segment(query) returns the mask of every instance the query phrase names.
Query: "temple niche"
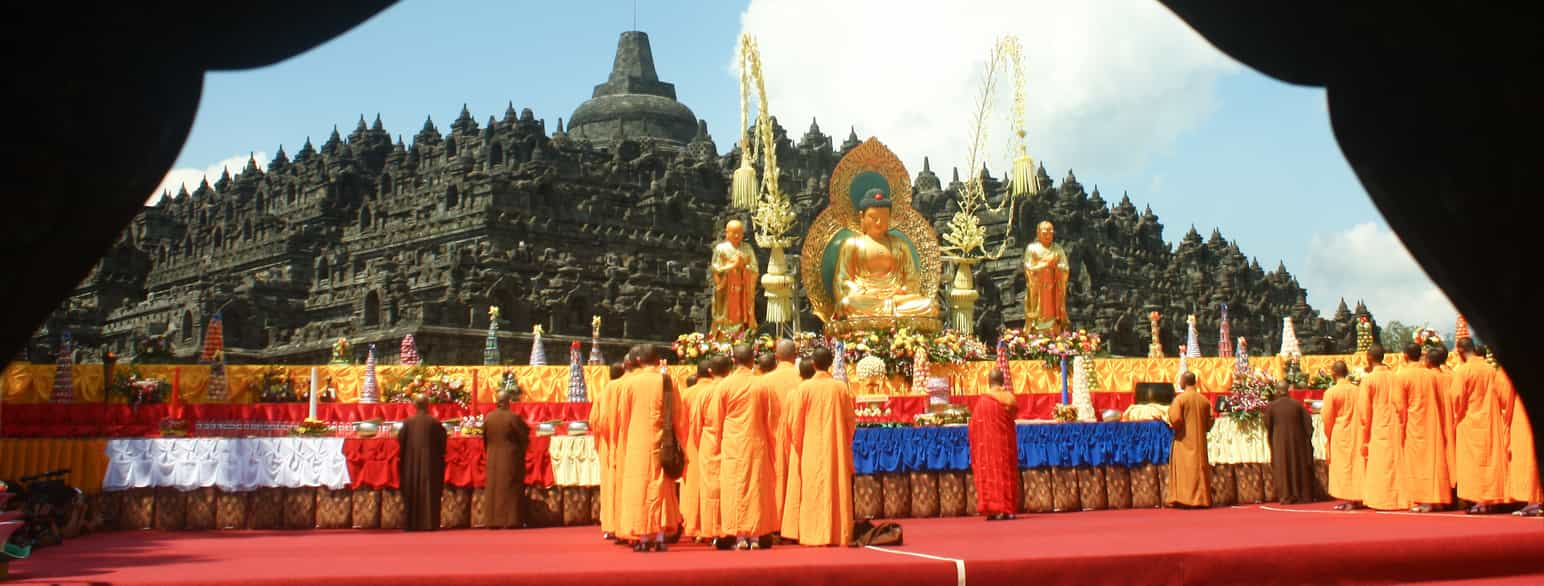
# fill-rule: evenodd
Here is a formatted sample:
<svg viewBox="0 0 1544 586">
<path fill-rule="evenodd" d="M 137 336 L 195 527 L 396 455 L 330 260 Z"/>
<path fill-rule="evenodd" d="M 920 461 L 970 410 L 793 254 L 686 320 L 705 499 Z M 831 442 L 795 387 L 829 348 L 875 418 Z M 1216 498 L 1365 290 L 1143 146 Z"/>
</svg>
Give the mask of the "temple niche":
<svg viewBox="0 0 1544 586">
<path fill-rule="evenodd" d="M 543 324 L 549 356 L 564 356 L 568 339 L 590 337 L 590 315 L 603 316 L 603 349 L 614 358 L 635 340 L 669 341 L 682 332 L 706 329 L 712 306 L 706 258 L 727 220 L 746 215 L 727 208 L 731 176 L 739 161 L 738 147 L 721 155 L 702 121 L 677 99 L 673 84 L 659 80 L 646 34 L 628 31 L 621 35 L 611 73 L 588 100 L 554 125 L 512 105 L 481 123 L 465 105 L 445 130 L 430 118 L 407 138 L 362 115 L 347 135 L 332 128 L 319 148 L 307 137 L 293 154 L 281 146 L 265 170 L 250 159 L 242 169 L 164 197 L 141 212 L 87 277 L 34 334 L 27 358 L 50 362 L 61 332 L 70 331 L 84 360 L 109 350 L 132 359 L 144 338 L 165 336 L 176 360 L 195 360 L 209 318 L 218 312 L 224 319 L 228 361 L 255 363 L 319 363 L 328 360 L 332 340 L 347 335 L 359 361 L 372 342 L 382 363 L 395 362 L 400 339 L 412 333 L 425 360 L 440 363 L 481 363 L 489 305 L 501 306 L 502 361 L 526 362 L 532 324 Z M 1228 303 L 1233 335 L 1248 337 L 1255 354 L 1277 349 L 1282 316 L 1292 316 L 1304 352 L 1348 352 L 1354 348 L 1356 318 L 1370 315 L 1360 303 L 1324 319 L 1306 303 L 1306 292 L 1282 266 L 1269 273 L 1216 230 L 1206 240 L 1193 228 L 1171 246 L 1154 211 L 1139 212 L 1127 196 L 1109 205 L 1096 188 L 1088 194 L 1071 172 L 1055 183 L 1040 169 L 1042 192 L 1019 206 L 1010 232 L 1007 215 L 985 216 L 990 249 L 1003 242 L 1021 253 L 1039 220 L 1051 219 L 1070 260 L 1068 307 L 1072 325 L 1103 333 L 1117 355 L 1146 355 L 1149 310 L 1163 312 L 1162 343 L 1170 352 L 1184 342 L 1184 315 L 1196 312 L 1204 354 L 1215 354 L 1219 305 Z M 801 235 L 826 203 L 830 176 L 841 156 L 862 143 L 854 126 L 839 145 L 813 120 L 796 142 L 774 118 L 781 184 L 799 215 L 794 231 Z M 1016 253 L 978 267 L 977 331 L 984 340 L 1023 322 L 1024 279 Z M 946 185 L 927 161 L 914 179 L 914 208 L 942 228 L 963 185 L 956 170 Z M 1007 187 L 983 169 L 989 201 L 999 203 Z M 820 321 L 803 305 L 799 328 L 818 331 Z M 789 266 L 797 271 L 802 240 L 789 245 Z"/>
</svg>

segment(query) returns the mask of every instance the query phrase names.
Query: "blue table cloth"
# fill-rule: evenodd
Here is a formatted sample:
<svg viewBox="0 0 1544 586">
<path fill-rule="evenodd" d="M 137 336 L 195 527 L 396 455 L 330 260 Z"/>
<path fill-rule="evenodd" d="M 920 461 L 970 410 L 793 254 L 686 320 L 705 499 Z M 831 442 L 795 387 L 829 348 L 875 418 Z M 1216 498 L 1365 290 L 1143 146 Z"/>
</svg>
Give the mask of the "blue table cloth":
<svg viewBox="0 0 1544 586">
<path fill-rule="evenodd" d="M 1078 423 L 1022 425 L 1017 427 L 1018 456 L 1020 468 L 1061 467 L 1118 465 L 1129 467 L 1152 463 L 1167 463 L 1172 443 L 1172 431 L 1163 422 L 1140 422 L 1136 423 Z M 895 473 L 917 471 L 964 471 L 970 469 L 970 450 L 967 427 L 920 427 L 916 428 L 861 428 L 856 431 L 853 443 L 854 466 L 856 474 Z"/>
</svg>

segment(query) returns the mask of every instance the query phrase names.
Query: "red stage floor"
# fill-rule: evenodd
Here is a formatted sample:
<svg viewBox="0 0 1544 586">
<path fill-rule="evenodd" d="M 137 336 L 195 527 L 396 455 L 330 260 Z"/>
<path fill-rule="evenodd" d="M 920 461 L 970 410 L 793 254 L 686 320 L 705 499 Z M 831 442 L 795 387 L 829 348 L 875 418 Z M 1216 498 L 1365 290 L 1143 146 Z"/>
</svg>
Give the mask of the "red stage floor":
<svg viewBox="0 0 1544 586">
<path fill-rule="evenodd" d="M 913 584 L 1142 583 L 1350 583 L 1426 581 L 1461 583 L 1544 583 L 1544 520 L 1455 514 L 1341 513 L 1322 504 L 1298 507 L 1250 506 L 1199 511 L 1131 510 L 1026 516 L 1014 521 L 988 523 L 976 518 L 905 519 L 906 545 L 880 549 L 778 547 L 768 551 L 714 551 L 702 546 L 680 545 L 666 553 L 639 554 L 601 541 L 595 527 L 496 532 L 481 530 L 442 531 L 430 534 L 375 531 L 252 532 L 117 532 L 84 537 L 11 564 L 11 582 L 117 584 L 498 584 L 523 583 L 591 585 L 612 584 L 870 584 L 893 586 Z"/>
</svg>

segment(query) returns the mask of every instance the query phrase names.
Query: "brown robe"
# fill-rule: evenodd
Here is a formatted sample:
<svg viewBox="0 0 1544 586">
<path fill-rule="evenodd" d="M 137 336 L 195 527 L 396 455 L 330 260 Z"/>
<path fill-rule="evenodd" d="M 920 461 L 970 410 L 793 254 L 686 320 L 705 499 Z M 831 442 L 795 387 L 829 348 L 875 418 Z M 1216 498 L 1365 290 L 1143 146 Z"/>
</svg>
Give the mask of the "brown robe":
<svg viewBox="0 0 1544 586">
<path fill-rule="evenodd" d="M 398 437 L 400 455 L 399 464 L 399 481 L 404 510 L 403 529 L 407 531 L 427 531 L 439 529 L 440 524 L 441 498 L 444 483 L 447 434 L 441 422 L 428 413 L 417 413 L 404 421 Z"/>
<path fill-rule="evenodd" d="M 489 528 L 518 528 L 522 526 L 521 519 L 524 497 L 525 456 L 530 440 L 530 429 L 521 416 L 505 408 L 498 408 L 486 414 L 483 425 L 484 433 L 486 482 L 483 524 Z"/>
<path fill-rule="evenodd" d="M 1174 431 L 1173 445 L 1170 461 L 1170 491 L 1169 504 L 1193 507 L 1211 507 L 1209 469 L 1206 435 L 1213 425 L 1211 405 L 1204 395 L 1194 390 L 1186 390 L 1170 406 L 1168 414 L 1169 422 Z"/>
<path fill-rule="evenodd" d="M 1264 413 L 1264 425 L 1270 447 L 1273 479 L 1279 502 L 1283 504 L 1307 503 L 1316 500 L 1318 491 L 1315 475 L 1312 442 L 1312 422 L 1310 414 L 1301 403 L 1290 397 L 1280 397 L 1271 402 Z"/>
</svg>

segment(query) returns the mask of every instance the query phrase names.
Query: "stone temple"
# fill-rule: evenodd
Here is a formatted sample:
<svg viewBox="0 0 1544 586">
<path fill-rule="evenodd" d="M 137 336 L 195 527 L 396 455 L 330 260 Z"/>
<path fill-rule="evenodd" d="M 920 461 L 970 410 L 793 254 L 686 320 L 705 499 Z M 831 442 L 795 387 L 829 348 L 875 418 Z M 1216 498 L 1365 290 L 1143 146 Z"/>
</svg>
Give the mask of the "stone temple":
<svg viewBox="0 0 1544 586">
<path fill-rule="evenodd" d="M 657 74 L 645 32 L 622 33 L 611 74 L 570 117 L 551 128 L 529 110 L 508 110 L 481 123 L 465 107 L 444 133 L 431 119 L 408 142 L 362 117 L 347 136 L 335 129 L 318 148 L 309 139 L 291 156 L 281 147 L 265 171 L 256 165 L 162 198 L 139 215 L 77 289 L 40 327 L 29 346 L 28 359 L 49 362 L 63 332 L 72 334 L 80 361 L 98 358 L 105 350 L 143 361 L 195 360 L 210 316 L 222 317 L 227 361 L 242 363 L 315 363 L 327 361 L 334 339 L 348 336 L 357 362 L 372 342 L 382 363 L 395 363 L 401 338 L 412 333 L 425 360 L 437 364 L 482 363 L 490 305 L 501 307 L 500 348 L 504 363 L 527 362 L 533 324 L 543 324 L 548 354 L 560 362 L 570 339 L 590 339 L 591 315 L 603 316 L 602 347 L 613 358 L 638 341 L 668 342 L 678 334 L 707 328 L 711 293 L 705 264 L 726 220 L 747 215 L 728 208 L 727 195 L 739 152 L 720 154 L 705 126 Z M 1111 206 L 1096 188 L 1088 194 L 1070 171 L 1056 184 L 1041 170 L 1041 194 L 1019 207 L 1011 234 L 1005 217 L 987 217 L 992 246 L 1006 238 L 1013 253 L 979 268 L 978 334 L 994 341 L 999 328 L 1021 324 L 1024 281 L 1018 258 L 1040 219 L 1052 219 L 1072 261 L 1068 305 L 1074 325 L 1104 334 L 1117 355 L 1145 355 L 1149 339 L 1148 311 L 1162 311 L 1162 341 L 1169 355 L 1185 340 L 1184 315 L 1197 313 L 1204 354 L 1216 353 L 1218 307 L 1227 302 L 1234 336 L 1248 336 L 1254 355 L 1278 349 L 1282 316 L 1292 316 L 1305 353 L 1352 351 L 1356 316 L 1371 316 L 1361 304 L 1324 319 L 1306 303 L 1306 292 L 1281 265 L 1269 273 L 1216 230 L 1205 240 L 1192 227 L 1175 247 L 1161 239 L 1163 226 L 1150 208 L 1139 213 L 1127 196 Z M 828 177 L 840 156 L 860 143 L 854 131 L 838 146 L 814 121 L 796 142 L 776 127 L 782 186 L 797 205 L 801 234 L 826 202 Z M 915 179 L 915 205 L 943 227 L 961 184 L 957 170 L 946 186 L 927 163 Z M 167 341 L 170 355 L 146 355 L 145 343 L 154 339 Z M 987 177 L 989 195 L 1002 198 L 1003 182 Z M 806 306 L 800 328 L 820 329 Z"/>
</svg>

